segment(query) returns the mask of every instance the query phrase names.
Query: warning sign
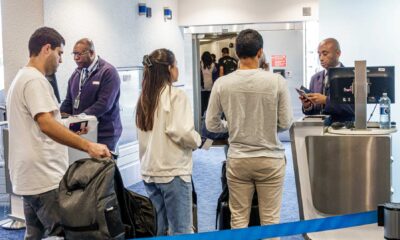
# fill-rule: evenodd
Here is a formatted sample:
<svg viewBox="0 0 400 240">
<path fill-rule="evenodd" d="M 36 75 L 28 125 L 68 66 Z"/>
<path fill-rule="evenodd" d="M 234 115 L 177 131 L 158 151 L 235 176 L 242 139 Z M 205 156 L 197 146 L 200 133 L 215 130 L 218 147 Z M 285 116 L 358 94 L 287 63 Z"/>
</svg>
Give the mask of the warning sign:
<svg viewBox="0 0 400 240">
<path fill-rule="evenodd" d="M 286 67 L 287 65 L 286 59 L 286 55 L 272 55 L 271 58 L 272 67 Z"/>
</svg>

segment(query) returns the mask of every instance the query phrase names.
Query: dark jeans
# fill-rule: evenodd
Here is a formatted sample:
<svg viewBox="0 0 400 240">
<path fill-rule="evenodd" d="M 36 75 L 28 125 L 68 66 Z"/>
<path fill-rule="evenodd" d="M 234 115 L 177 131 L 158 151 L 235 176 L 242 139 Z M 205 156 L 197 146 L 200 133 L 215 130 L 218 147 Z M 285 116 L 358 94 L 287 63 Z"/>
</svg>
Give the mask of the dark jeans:
<svg viewBox="0 0 400 240">
<path fill-rule="evenodd" d="M 207 110 L 209 100 L 211 91 L 201 91 L 201 116 L 203 116 L 205 111 Z"/>
<path fill-rule="evenodd" d="M 45 237 L 50 236 L 60 236 L 62 233 L 62 229 L 60 225 L 60 217 L 58 201 L 58 189 L 55 189 L 41 194 L 33 195 L 27 195 L 23 196 L 24 212 L 26 224 L 26 228 L 25 237 L 26 240 L 39 240 Z"/>
</svg>

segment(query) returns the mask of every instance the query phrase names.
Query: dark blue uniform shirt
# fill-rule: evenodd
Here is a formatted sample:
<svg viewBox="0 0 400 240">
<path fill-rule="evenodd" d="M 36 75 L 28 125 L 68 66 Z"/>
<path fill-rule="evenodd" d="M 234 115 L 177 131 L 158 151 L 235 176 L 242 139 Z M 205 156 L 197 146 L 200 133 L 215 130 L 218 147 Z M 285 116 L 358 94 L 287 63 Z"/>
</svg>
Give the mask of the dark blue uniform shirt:
<svg viewBox="0 0 400 240">
<path fill-rule="evenodd" d="M 81 69 L 76 69 L 70 78 L 68 84 L 68 88 L 66 98 L 59 109 L 63 112 L 75 115 L 82 113 L 96 116 L 98 120 L 98 142 L 101 143 L 106 144 L 110 150 L 115 150 L 116 145 L 122 132 L 122 126 L 120 116 L 119 102 L 120 92 L 120 79 L 117 70 L 110 64 L 99 57 L 98 67 L 94 69 L 87 80 L 83 83 L 80 97 L 79 106 L 76 110 L 74 107 L 74 102 L 79 93 Z"/>
</svg>

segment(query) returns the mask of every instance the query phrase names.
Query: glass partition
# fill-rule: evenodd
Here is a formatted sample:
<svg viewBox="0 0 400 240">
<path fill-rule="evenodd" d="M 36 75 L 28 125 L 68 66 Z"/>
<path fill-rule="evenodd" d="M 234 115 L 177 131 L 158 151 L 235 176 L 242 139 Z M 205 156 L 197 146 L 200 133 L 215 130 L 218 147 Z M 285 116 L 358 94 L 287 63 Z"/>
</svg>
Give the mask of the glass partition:
<svg viewBox="0 0 400 240">
<path fill-rule="evenodd" d="M 137 141 L 137 133 L 135 121 L 136 107 L 137 102 L 141 89 L 141 84 L 143 72 L 143 67 L 123 67 L 117 68 L 121 81 L 120 102 L 119 100 L 121 118 L 123 130 L 119 143 L 119 146 L 122 146 Z"/>
</svg>

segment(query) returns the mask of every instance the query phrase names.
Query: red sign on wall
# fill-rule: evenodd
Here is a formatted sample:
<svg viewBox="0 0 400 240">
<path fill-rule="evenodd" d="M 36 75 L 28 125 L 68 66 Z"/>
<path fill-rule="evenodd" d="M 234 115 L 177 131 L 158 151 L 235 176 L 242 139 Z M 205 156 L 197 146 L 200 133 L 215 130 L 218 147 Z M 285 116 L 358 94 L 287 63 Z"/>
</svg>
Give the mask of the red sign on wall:
<svg viewBox="0 0 400 240">
<path fill-rule="evenodd" d="M 287 66 L 286 55 L 272 55 L 271 58 L 272 67 L 285 67 Z"/>
</svg>

